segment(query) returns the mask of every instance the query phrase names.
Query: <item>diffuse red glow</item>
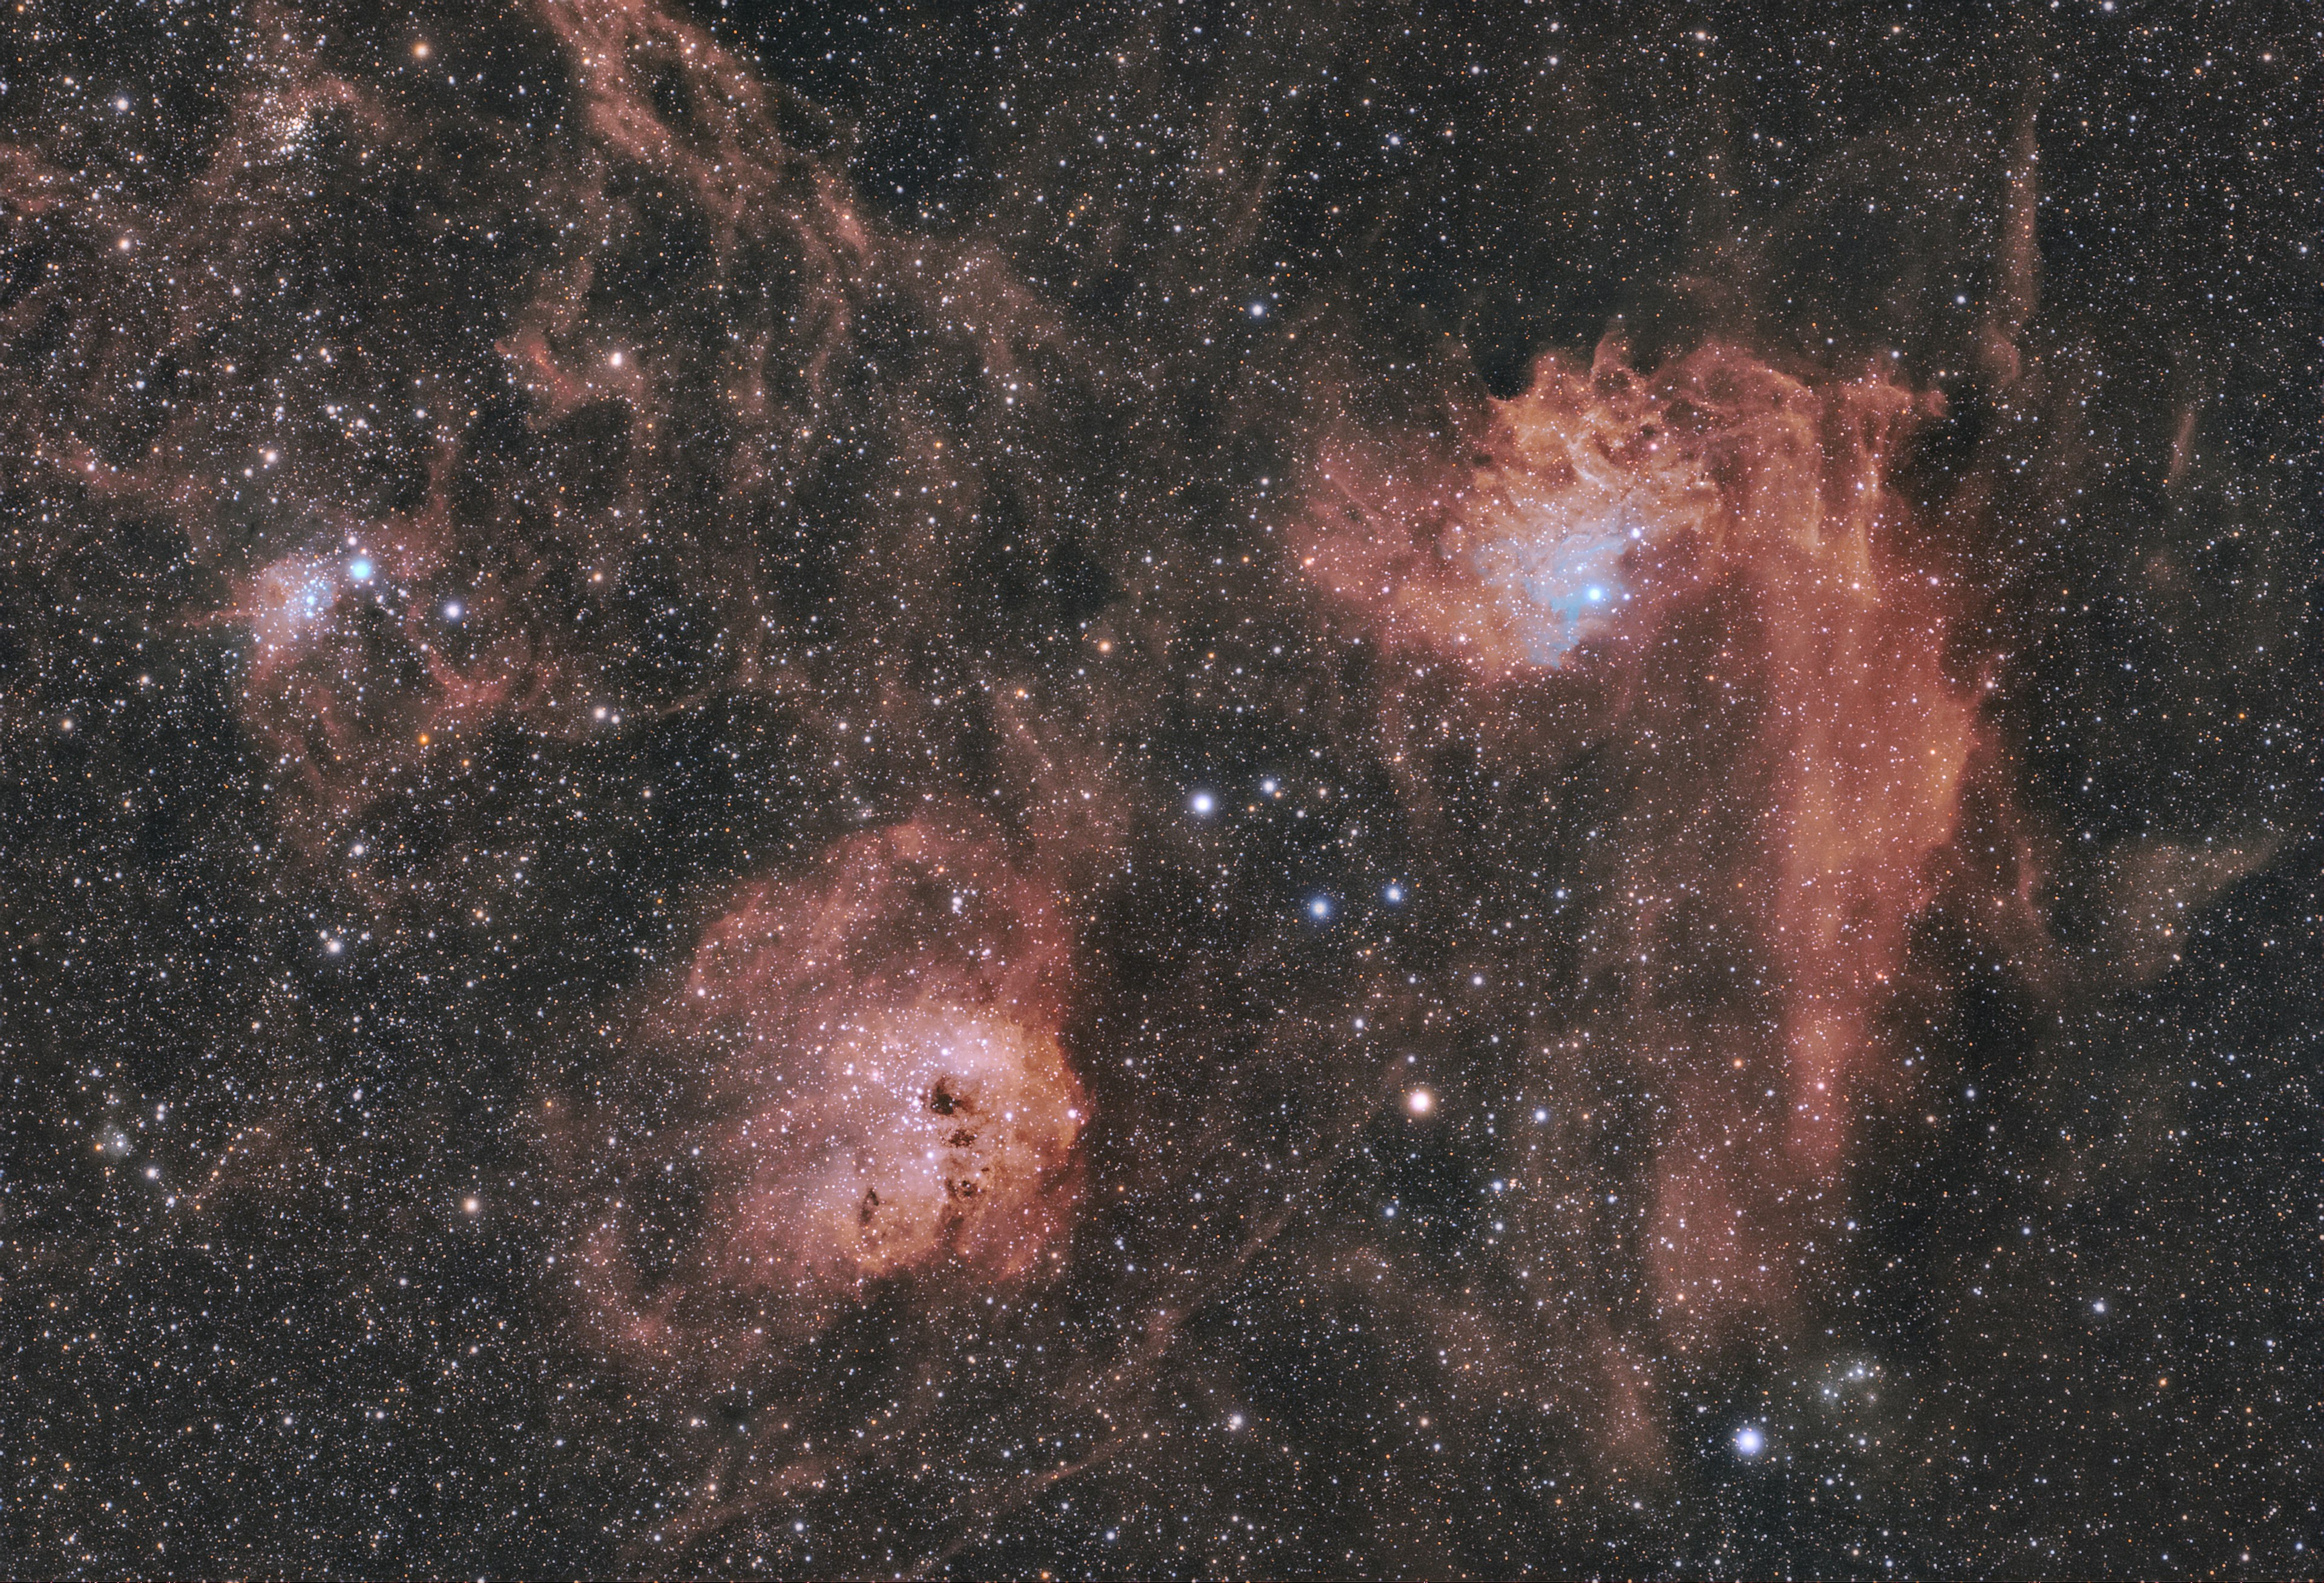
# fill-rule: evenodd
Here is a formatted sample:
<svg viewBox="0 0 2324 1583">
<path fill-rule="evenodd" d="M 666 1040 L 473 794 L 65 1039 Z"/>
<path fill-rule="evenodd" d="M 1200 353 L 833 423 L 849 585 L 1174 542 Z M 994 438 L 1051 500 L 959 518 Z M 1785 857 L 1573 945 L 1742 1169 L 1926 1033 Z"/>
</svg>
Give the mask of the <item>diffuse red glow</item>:
<svg viewBox="0 0 2324 1583">
<path fill-rule="evenodd" d="M 1079 1138 L 1088 1103 L 1059 1041 L 1065 967 L 1056 897 L 1013 865 L 988 833 L 923 819 L 841 841 L 803 878 L 749 884 L 703 936 L 682 984 L 639 1014 L 635 1038 L 645 1082 L 677 1074 L 668 1107 L 683 1144 L 645 1139 L 618 1100 L 600 1107 L 604 1136 L 618 1139 L 651 1190 L 650 1151 L 682 1155 L 697 1199 L 692 1212 L 664 1216 L 623 1200 L 583 1236 L 589 1295 L 616 1337 L 656 1350 L 686 1342 L 751 1350 L 752 1336 L 797 1337 L 885 1276 L 947 1272 L 986 1284 L 1028 1273 L 1064 1232 L 1080 1189 Z"/>
<path fill-rule="evenodd" d="M 569 74 L 575 113 L 545 125 L 502 90 L 436 97 L 429 80 L 470 46 L 455 24 L 397 50 L 397 70 L 347 79 L 345 54 L 284 29 L 258 29 L 247 64 L 267 87 L 226 105 L 224 134 L 164 207 L 97 199 L 22 150 L 0 159 L 0 208 L 78 230 L 119 297 L 79 354 L 74 401 L 11 407 L 12 451 L 28 477 L 168 522 L 221 597 L 196 617 L 247 633 L 243 717 L 269 755 L 298 845 L 333 865 L 357 843 L 381 854 L 406 789 L 449 777 L 491 730 L 586 738 L 612 713 L 637 724 L 746 694 L 835 739 L 833 721 L 901 713 L 926 692 L 896 675 L 906 636 L 938 634 L 944 608 L 920 591 L 961 576 L 995 493 L 1015 498 L 1052 441 L 1040 396 L 1071 345 L 1056 317 L 985 247 L 896 231 L 863 210 L 842 166 L 809 145 L 820 116 L 692 23 L 636 0 L 587 0 L 536 8 Z M 527 172 L 462 187 L 456 236 L 484 238 L 492 264 L 418 256 L 351 227 L 305 177 L 281 191 L 298 160 L 363 187 L 391 164 Z M 402 301 L 406 271 L 466 270 L 460 311 L 398 316 L 363 329 L 282 306 L 328 282 L 366 301 Z M 915 356 L 866 363 L 862 324 L 870 304 L 915 323 Z M 809 625 L 787 601 L 817 574 L 814 548 L 843 546 L 849 577 Z M 877 625 L 881 652 L 834 660 L 833 631 Z M 124 392 L 160 396 L 165 367 L 171 395 L 134 424 Z M 350 875 L 373 902 L 392 900 L 392 877 Z M 6 316 L 20 329 L 46 301 L 36 292 Z M 682 606 L 685 636 L 651 630 Z M 860 738 L 827 755 L 872 760 Z M 686 234 L 699 248 L 663 248 L 664 232 Z"/>
<path fill-rule="evenodd" d="M 1840 1208 L 1850 1148 L 1867 1113 L 1901 1097 L 1904 1072 L 1881 1027 L 1908 971 L 1912 928 L 1935 898 L 1934 859 L 1954 837 L 1977 728 L 1975 693 L 1948 671 L 1945 590 L 1914 564 L 1910 514 L 1890 484 L 1903 441 L 1935 404 L 1881 376 L 1812 384 L 1716 344 L 1641 375 L 1609 345 L 1589 370 L 1545 359 L 1530 391 L 1489 408 L 1471 461 L 1393 475 L 1344 443 L 1326 456 L 1330 491 L 1311 512 L 1302 557 L 1312 575 L 1392 651 L 1457 660 L 1497 711 L 1554 703 L 1557 689 L 1598 699 L 1588 730 L 1624 741 L 1637 791 L 1613 844 L 1591 976 L 1649 1098 L 1652 1205 L 1642 1240 L 1666 1325 L 1683 1338 L 1791 1309 L 1812 1224 Z M 1569 717 L 1545 706 L 1537 730 L 1513 729 L 1519 752 L 1554 759 L 1583 745 Z"/>
</svg>

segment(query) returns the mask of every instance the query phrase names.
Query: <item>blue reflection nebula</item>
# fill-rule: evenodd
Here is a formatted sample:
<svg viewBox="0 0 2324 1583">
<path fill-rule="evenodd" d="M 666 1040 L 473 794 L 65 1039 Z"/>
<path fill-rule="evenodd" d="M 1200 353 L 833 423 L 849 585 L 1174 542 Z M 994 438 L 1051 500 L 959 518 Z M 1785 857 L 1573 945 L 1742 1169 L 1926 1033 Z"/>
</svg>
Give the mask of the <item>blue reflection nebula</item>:
<svg viewBox="0 0 2324 1583">
<path fill-rule="evenodd" d="M 1643 534 L 1627 506 L 1618 505 L 1608 514 L 1578 518 L 1554 511 L 1544 513 L 1538 532 L 1494 539 L 1474 551 L 1475 569 L 1485 583 L 1517 596 L 1516 610 L 1526 636 L 1527 657 L 1534 663 L 1555 668 L 1581 641 L 1609 626 L 1613 616 L 1631 593 L 1622 576 L 1622 559 Z"/>
</svg>

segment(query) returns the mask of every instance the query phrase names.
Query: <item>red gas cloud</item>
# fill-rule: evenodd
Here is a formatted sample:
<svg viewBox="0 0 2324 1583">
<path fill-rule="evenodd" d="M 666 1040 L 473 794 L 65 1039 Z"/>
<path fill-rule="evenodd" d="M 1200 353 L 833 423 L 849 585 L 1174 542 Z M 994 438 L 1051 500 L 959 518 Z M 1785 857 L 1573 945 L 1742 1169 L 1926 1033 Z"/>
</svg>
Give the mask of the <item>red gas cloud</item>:
<svg viewBox="0 0 2324 1583">
<path fill-rule="evenodd" d="M 1975 687 L 1959 680 L 1948 647 L 1946 588 L 1914 560 L 1915 525 L 1890 481 L 1911 429 L 1940 404 L 1882 377 L 1819 383 L 1794 378 L 1734 347 L 1712 345 L 1642 375 L 1609 344 L 1588 369 L 1548 358 L 1527 392 L 1485 412 L 1467 459 L 1399 470 L 1346 441 L 1327 451 L 1300 554 L 1311 576 L 1392 652 L 1458 660 L 1483 713 L 1499 717 L 1508 751 L 1553 760 L 1609 739 L 1628 759 L 1635 792 L 1599 868 L 1600 920 L 1585 982 L 1646 1091 L 1653 1202 L 1641 1242 L 1667 1325 L 1684 1337 L 1789 1309 L 1816 1226 L 1839 1212 L 1850 1150 L 1868 1114 L 1903 1097 L 1910 1073 L 1884 1030 L 1909 970 L 1914 926 L 1937 898 L 1938 856 L 1954 838 L 1978 730 Z"/>
<path fill-rule="evenodd" d="M 703 935 L 684 978 L 635 1019 L 636 1065 L 607 1086 L 571 1140 L 576 1150 L 608 1139 L 611 1153 L 588 1162 L 604 1194 L 582 1237 L 586 1292 L 612 1335 L 629 1347 L 749 1351 L 806 1333 L 882 1277 L 945 1273 L 985 1284 L 1026 1275 L 1060 1239 L 1079 1191 L 1078 1141 L 1089 1103 L 1060 1043 L 1066 948 L 1056 894 L 1015 866 L 986 830 L 923 819 L 843 840 L 803 877 L 748 884 Z"/>
<path fill-rule="evenodd" d="M 493 733 L 584 741 L 743 696 L 829 739 L 842 773 L 886 773 L 848 719 L 908 720 L 937 691 L 912 671 L 964 647 L 944 625 L 989 538 L 1037 564 L 1064 531 L 1044 503 L 1074 345 L 1057 318 L 989 247 L 899 231 L 866 212 L 820 133 L 825 118 L 685 18 L 630 0 L 558 0 L 521 23 L 575 112 L 537 120 L 532 98 L 451 64 L 491 58 L 502 20 L 447 18 L 407 70 L 358 71 L 338 29 L 259 29 L 248 42 L 254 88 L 219 105 L 218 137 L 196 150 L 184 181 L 112 197 L 21 151 L 0 157 L 0 208 L 78 239 L 79 263 L 6 302 L 0 337 L 23 337 L 50 315 L 74 327 L 73 376 L 41 399 L 0 403 L 8 486 L 102 501 L 180 540 L 208 600 L 186 620 L 238 631 L 249 659 L 237 701 L 298 846 L 374 903 L 409 895 L 386 865 L 412 786 L 443 786 Z M 456 227 L 400 211 L 393 234 L 332 197 L 412 168 L 465 171 Z M 402 302 L 457 280 L 458 305 L 365 325 L 283 305 L 324 282 L 355 301 Z M 341 866 L 356 845 L 375 855 L 367 868 Z"/>
</svg>

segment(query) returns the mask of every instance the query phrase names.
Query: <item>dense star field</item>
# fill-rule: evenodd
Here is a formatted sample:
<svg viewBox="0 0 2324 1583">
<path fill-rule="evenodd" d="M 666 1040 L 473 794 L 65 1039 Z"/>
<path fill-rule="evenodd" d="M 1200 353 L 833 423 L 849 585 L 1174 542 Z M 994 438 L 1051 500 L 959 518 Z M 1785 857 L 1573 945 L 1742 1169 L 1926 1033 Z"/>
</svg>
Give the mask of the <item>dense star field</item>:
<svg viewBox="0 0 2324 1583">
<path fill-rule="evenodd" d="M 528 0 L 486 5 L 23 0 L 0 23 L 0 1575 L 2317 1575 L 2324 1540 L 2324 772 L 2317 598 L 2324 261 L 2314 7 L 2074 0 L 1951 5 L 973 4 Z"/>
</svg>

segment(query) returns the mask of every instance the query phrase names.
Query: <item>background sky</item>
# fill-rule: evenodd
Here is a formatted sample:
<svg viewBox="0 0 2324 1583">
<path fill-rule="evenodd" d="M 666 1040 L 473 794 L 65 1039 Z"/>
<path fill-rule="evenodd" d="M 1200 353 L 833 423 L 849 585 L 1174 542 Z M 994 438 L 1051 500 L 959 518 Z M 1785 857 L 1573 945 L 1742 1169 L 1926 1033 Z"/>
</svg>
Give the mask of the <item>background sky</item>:
<svg viewBox="0 0 2324 1583">
<path fill-rule="evenodd" d="M 0 1569 L 23 1576 L 226 1573 L 2305 1575 L 2318 1570 L 2319 1154 L 2317 18 L 2307 6 L 2089 4 L 1839 8 L 1326 5 L 69 5 L 26 0 L 0 52 L 0 1414 L 11 1439 Z"/>
</svg>

